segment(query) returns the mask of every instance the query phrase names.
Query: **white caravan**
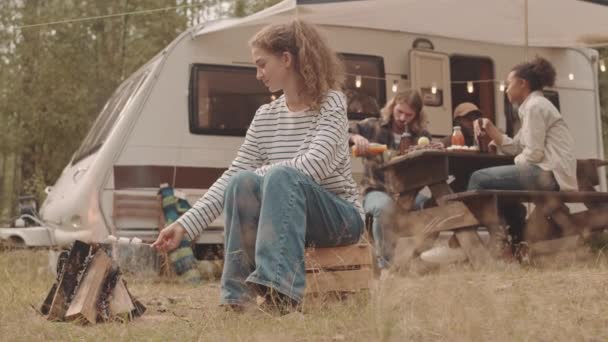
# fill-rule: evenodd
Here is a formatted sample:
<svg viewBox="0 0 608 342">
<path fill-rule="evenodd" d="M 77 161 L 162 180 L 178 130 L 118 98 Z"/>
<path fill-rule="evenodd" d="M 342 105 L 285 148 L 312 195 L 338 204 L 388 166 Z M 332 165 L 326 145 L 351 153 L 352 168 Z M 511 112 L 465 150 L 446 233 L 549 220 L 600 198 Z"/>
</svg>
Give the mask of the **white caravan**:
<svg viewBox="0 0 608 342">
<path fill-rule="evenodd" d="M 580 37 L 590 37 L 608 21 L 608 7 L 575 0 L 535 0 L 526 8 L 527 1 L 490 1 L 482 0 L 438 1 L 367 0 L 349 1 L 287 0 L 247 18 L 217 21 L 189 29 L 123 83 L 109 100 L 81 145 L 48 194 L 40 210 L 40 227 L 2 230 L 2 236 L 23 239 L 27 245 L 53 244 L 64 245 L 76 239 L 99 242 L 111 233 L 143 237 L 158 233 L 158 219 L 115 219 L 113 213 L 115 194 L 156 194 L 160 183 L 168 183 L 183 193 L 192 204 L 222 174 L 234 157 L 257 107 L 270 101 L 273 96 L 256 80 L 247 41 L 262 25 L 289 20 L 297 16 L 320 25 L 333 48 L 342 55 L 347 67 L 346 91 L 349 97 L 349 114 L 352 120 L 378 114 L 379 109 L 396 90 L 412 87 L 420 89 L 424 95 L 432 134 L 439 136 L 450 134 L 452 127 L 451 109 L 463 101 L 477 103 L 485 115 L 509 132 L 513 132 L 512 111 L 505 98 L 501 81 L 515 64 L 537 55 L 548 58 L 558 71 L 557 84 L 546 94 L 560 109 L 575 138 L 577 158 L 604 158 L 598 92 L 598 53 L 582 46 Z M 222 220 L 218 219 L 196 242 L 203 244 L 222 244 Z M 524 31 L 524 13 L 530 19 L 529 32 Z M 354 160 L 355 173 L 361 173 L 360 163 Z M 560 24 L 549 29 L 539 22 Z M 552 10 L 545 13 L 544 4 Z M 606 189 L 605 176 L 601 188 Z"/>
</svg>

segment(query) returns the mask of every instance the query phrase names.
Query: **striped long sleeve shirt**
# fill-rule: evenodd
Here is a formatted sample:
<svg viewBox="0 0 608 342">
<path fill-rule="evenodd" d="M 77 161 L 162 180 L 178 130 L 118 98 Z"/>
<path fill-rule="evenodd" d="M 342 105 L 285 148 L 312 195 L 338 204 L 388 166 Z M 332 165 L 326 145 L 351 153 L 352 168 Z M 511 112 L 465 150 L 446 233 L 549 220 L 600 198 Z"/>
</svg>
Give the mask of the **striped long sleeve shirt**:
<svg viewBox="0 0 608 342">
<path fill-rule="evenodd" d="M 358 200 L 359 196 L 356 184 L 352 176 L 348 143 L 348 122 L 346 112 L 346 100 L 343 93 L 330 90 L 318 111 L 308 110 L 293 112 L 288 109 L 284 96 L 259 108 L 248 130 L 244 141 L 230 167 L 190 209 L 176 221 L 185 228 L 190 239 L 194 239 L 222 213 L 225 189 L 231 177 L 240 170 L 250 170 L 263 177 L 273 167 L 279 165 L 292 167 L 310 177 L 325 189 L 351 203 L 363 217 L 363 210 Z"/>
</svg>

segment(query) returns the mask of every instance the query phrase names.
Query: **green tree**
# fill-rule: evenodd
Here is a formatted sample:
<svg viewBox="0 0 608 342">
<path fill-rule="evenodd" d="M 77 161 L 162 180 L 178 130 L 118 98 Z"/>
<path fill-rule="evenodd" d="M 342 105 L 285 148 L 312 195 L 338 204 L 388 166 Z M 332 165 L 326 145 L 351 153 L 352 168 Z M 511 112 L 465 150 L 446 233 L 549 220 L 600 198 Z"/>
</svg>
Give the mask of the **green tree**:
<svg viewBox="0 0 608 342">
<path fill-rule="evenodd" d="M 11 183 L 15 186 L 2 188 L 2 216 L 5 220 L 13 214 L 16 194 L 33 193 L 42 201 L 45 186 L 53 183 L 69 160 L 107 99 L 118 85 L 129 75 L 162 49 L 187 27 L 188 17 L 176 10 L 171 10 L 44 26 L 17 28 L 22 26 L 65 19 L 101 16 L 175 6 L 179 3 L 174 0 L 91 0 L 87 1 L 65 0 L 33 0 L 23 1 L 11 0 L 0 4 L 0 24 L 14 29 L 0 32 L 0 46 L 9 46 L 13 49 L 0 49 L 0 58 L 9 64 L 1 70 L 2 81 L 0 110 L 2 127 L 6 131 L 0 139 L 1 144 L 2 184 Z"/>
<path fill-rule="evenodd" d="M 0 8 L 0 221 L 6 221 L 15 214 L 17 196 L 26 193 L 35 194 L 42 202 L 45 187 L 54 183 L 80 143 L 108 98 L 121 82 L 170 43 L 175 37 L 189 27 L 208 21 L 234 15 L 244 16 L 275 4 L 278 0 L 29 0 L 1 0 Z M 68 22 L 52 25 L 26 26 L 78 18 L 100 17 L 105 18 Z M 178 6 L 188 7 L 159 11 L 148 10 Z M 141 14 L 119 15 L 116 14 L 149 11 Z"/>
<path fill-rule="evenodd" d="M 16 94 L 13 86 L 19 82 L 20 71 L 15 56 L 15 47 L 18 42 L 13 23 L 15 19 L 19 17 L 18 2 L 14 0 L 0 1 L 0 223 L 5 223 L 14 213 L 20 180 L 19 132 L 18 128 L 17 105 L 14 99 Z"/>
<path fill-rule="evenodd" d="M 608 158 L 608 71 L 599 73 L 600 95 L 600 102 L 602 123 L 603 137 L 604 146 L 605 158 Z M 599 57 L 605 64 L 608 68 L 608 47 L 603 47 L 605 48 L 598 49 L 600 57 Z"/>
<path fill-rule="evenodd" d="M 231 11 L 233 16 L 238 17 L 242 17 L 247 16 L 274 5 L 280 2 L 282 0 L 235 0 L 232 2 Z"/>
</svg>

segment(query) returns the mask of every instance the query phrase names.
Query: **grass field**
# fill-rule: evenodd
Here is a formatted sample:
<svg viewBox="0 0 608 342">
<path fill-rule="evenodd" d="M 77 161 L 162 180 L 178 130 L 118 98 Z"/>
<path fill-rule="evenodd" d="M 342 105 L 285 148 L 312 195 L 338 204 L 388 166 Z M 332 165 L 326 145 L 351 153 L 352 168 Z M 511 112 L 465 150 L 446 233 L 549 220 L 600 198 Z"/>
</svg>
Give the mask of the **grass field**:
<svg viewBox="0 0 608 342">
<path fill-rule="evenodd" d="M 126 276 L 131 292 L 147 306 L 148 310 L 142 318 L 128 324 L 113 323 L 90 326 L 48 322 L 36 312 L 52 283 L 53 277 L 48 267 L 48 252 L 40 250 L 0 251 L 0 340 L 5 341 L 63 340 L 105 341 L 132 340 L 167 341 L 394 341 L 412 340 L 419 341 L 603 341 L 608 340 L 608 258 L 601 253 L 580 252 L 541 260 L 533 266 L 523 267 L 513 264 L 494 263 L 483 270 L 472 271 L 467 265 L 455 265 L 442 268 L 439 272 L 427 276 L 384 277 L 377 281 L 370 295 L 359 294 L 340 301 L 310 302 L 305 305 L 304 314 L 293 314 L 277 318 L 256 310 L 240 314 L 227 312 L 218 307 L 219 284 L 215 280 L 196 286 L 163 282 L 154 277 Z"/>
</svg>

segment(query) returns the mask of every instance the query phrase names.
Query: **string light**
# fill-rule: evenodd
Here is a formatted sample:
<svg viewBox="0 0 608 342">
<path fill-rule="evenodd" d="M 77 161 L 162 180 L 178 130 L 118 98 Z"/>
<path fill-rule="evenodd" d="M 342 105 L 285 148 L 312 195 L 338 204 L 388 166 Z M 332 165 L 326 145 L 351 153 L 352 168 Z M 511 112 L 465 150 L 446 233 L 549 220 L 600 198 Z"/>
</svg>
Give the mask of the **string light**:
<svg viewBox="0 0 608 342">
<path fill-rule="evenodd" d="M 276 100 L 276 95 L 274 94 L 273 93 L 270 97 L 272 101 Z"/>
<path fill-rule="evenodd" d="M 395 80 L 393 82 L 392 88 L 392 92 L 395 93 L 397 92 L 398 88 L 398 82 L 399 81 Z"/>
<path fill-rule="evenodd" d="M 431 92 L 432 94 L 436 94 L 437 92 L 437 84 L 434 82 L 433 81 L 431 88 Z"/>
<path fill-rule="evenodd" d="M 458 84 L 467 85 L 467 91 L 472 88 L 471 92 L 475 92 L 475 88 L 474 84 L 494 83 L 496 85 L 502 90 L 501 85 L 504 85 L 506 92 L 506 82 L 501 80 L 495 79 L 479 79 L 481 80 L 458 81 L 452 81 L 446 82 L 452 85 Z M 389 82 L 388 76 L 398 75 L 386 73 L 387 77 L 370 76 L 366 76 L 358 75 L 351 73 L 345 73 L 346 76 L 355 77 L 356 79 L 355 85 L 357 85 L 357 80 L 360 80 L 361 83 L 363 79 L 366 79 L 376 81 L 382 81 Z M 234 64 L 252 65 L 252 63 L 239 62 Z M 608 81 L 604 80 L 600 80 L 599 83 L 608 83 Z M 574 80 L 574 74 L 570 74 L 571 80 Z M 564 81 L 564 79 L 559 79 L 561 80 L 557 80 L 558 83 Z M 427 84 L 426 87 L 431 87 L 432 92 L 432 84 L 430 85 Z M 397 82 L 399 89 L 399 82 Z M 438 85 L 436 89 L 439 89 Z"/>
<path fill-rule="evenodd" d="M 599 67 L 601 72 L 606 72 L 606 65 L 604 60 L 603 59 L 599 61 Z"/>
<path fill-rule="evenodd" d="M 499 88 L 501 92 L 504 92 L 506 87 L 505 88 L 505 84 L 504 81 L 500 81 L 500 83 Z"/>
<path fill-rule="evenodd" d="M 63 24 L 86 21 L 97 20 L 118 17 L 130 15 L 135 15 L 152 13 L 172 10 L 194 8 L 198 7 L 205 6 L 205 4 L 195 4 L 193 5 L 187 5 L 175 6 L 160 8 L 128 12 L 124 12 L 112 14 L 96 16 L 88 17 L 83 17 L 56 21 L 25 25 L 15 27 L 15 29 L 22 29 Z"/>
<path fill-rule="evenodd" d="M 358 76 L 357 74 L 355 84 L 356 88 L 360 88 L 362 84 L 362 78 L 359 74 Z"/>
<path fill-rule="evenodd" d="M 568 76 L 568 77 L 570 81 L 574 80 L 574 74 L 572 73 L 571 72 Z"/>
<path fill-rule="evenodd" d="M 467 89 L 468 93 L 473 93 L 474 91 L 474 86 L 472 81 L 468 81 L 467 84 Z"/>
</svg>

